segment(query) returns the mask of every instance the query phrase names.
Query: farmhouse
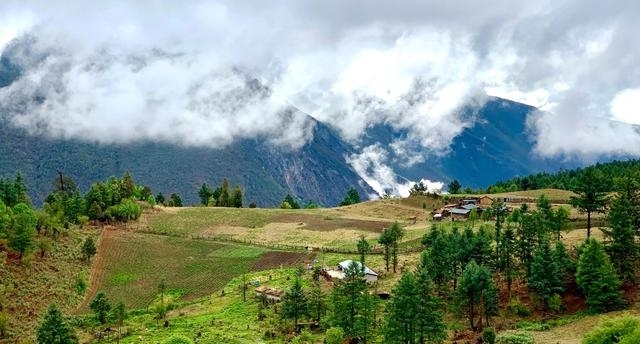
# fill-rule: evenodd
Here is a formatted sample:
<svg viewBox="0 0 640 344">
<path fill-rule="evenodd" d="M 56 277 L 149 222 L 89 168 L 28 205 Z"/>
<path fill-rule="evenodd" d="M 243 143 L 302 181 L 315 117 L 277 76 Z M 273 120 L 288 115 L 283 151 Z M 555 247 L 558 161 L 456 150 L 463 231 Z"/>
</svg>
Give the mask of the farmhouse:
<svg viewBox="0 0 640 344">
<path fill-rule="evenodd" d="M 462 219 L 467 219 L 471 211 L 470 209 L 458 208 L 454 208 L 450 210 L 451 217 L 453 220 Z"/>
<path fill-rule="evenodd" d="M 335 270 L 328 270 L 327 272 L 332 279 L 345 279 L 345 272 L 351 264 L 355 264 L 361 270 L 361 263 L 356 261 L 350 260 L 350 259 L 339 263 Z M 370 267 L 364 266 L 364 280 L 368 283 L 372 283 L 376 282 L 378 278 L 378 274 L 369 268 Z"/>
<path fill-rule="evenodd" d="M 489 206 L 493 204 L 494 199 L 486 195 L 479 198 L 478 203 L 482 206 Z"/>
</svg>

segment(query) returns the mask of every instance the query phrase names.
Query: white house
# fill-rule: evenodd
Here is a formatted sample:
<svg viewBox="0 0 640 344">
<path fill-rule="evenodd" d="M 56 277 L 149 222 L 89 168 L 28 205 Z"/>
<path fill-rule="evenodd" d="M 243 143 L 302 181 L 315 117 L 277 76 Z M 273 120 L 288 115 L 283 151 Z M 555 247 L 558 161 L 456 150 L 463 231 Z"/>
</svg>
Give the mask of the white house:
<svg viewBox="0 0 640 344">
<path fill-rule="evenodd" d="M 331 270 L 326 272 L 333 278 L 342 279 L 346 276 L 344 272 L 351 264 L 355 264 L 361 270 L 361 262 L 355 261 L 349 259 L 342 262 L 338 263 L 336 270 Z M 378 278 L 378 274 L 369 268 L 370 267 L 365 266 L 364 269 L 364 277 L 363 277 L 366 282 L 370 284 L 376 282 Z"/>
</svg>

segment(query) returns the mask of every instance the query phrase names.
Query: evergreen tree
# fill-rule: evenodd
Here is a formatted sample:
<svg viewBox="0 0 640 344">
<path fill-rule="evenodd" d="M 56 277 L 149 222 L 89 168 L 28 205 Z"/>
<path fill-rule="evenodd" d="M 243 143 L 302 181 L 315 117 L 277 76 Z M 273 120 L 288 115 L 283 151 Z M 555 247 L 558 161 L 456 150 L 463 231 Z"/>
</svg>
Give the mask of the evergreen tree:
<svg viewBox="0 0 640 344">
<path fill-rule="evenodd" d="M 359 240 L 357 244 L 357 249 L 360 256 L 360 261 L 363 272 L 365 268 L 365 257 L 371 250 L 371 246 L 365 238 L 364 235 L 361 235 Z"/>
<path fill-rule="evenodd" d="M 416 272 L 416 291 L 417 297 L 416 332 L 417 338 L 416 343 L 423 344 L 427 342 L 432 343 L 439 343 L 446 339 L 446 324 L 444 323 L 442 310 L 442 300 L 433 295 L 432 284 L 428 271 L 421 263 Z"/>
<path fill-rule="evenodd" d="M 116 304 L 113 310 L 113 318 L 115 321 L 118 327 L 118 343 L 121 336 L 121 329 L 127 317 L 127 314 L 126 309 L 124 303 L 121 301 Z"/>
<path fill-rule="evenodd" d="M 287 291 L 282 299 L 282 302 L 280 312 L 280 317 L 283 319 L 294 319 L 294 328 L 296 328 L 297 330 L 298 320 L 304 317 L 309 317 L 311 314 L 307 297 L 302 288 L 302 284 L 300 277 L 296 277 L 293 285 L 290 290 Z"/>
<path fill-rule="evenodd" d="M 13 210 L 13 231 L 10 237 L 9 246 L 19 252 L 19 259 L 21 260 L 25 252 L 29 250 L 33 245 L 33 236 L 34 238 L 37 222 L 37 217 L 34 211 L 30 207 L 23 203 L 19 203 L 13 207 L 12 212 Z"/>
<path fill-rule="evenodd" d="M 355 188 L 351 187 L 347 192 L 343 200 L 339 205 L 340 206 L 345 206 L 360 203 L 360 197 L 358 192 Z"/>
<path fill-rule="evenodd" d="M 121 189 L 120 193 L 122 198 L 131 198 L 134 194 L 135 184 L 132 177 L 128 171 L 124 173 L 124 175 L 121 182 Z"/>
<path fill-rule="evenodd" d="M 514 231 L 511 227 L 507 227 L 503 233 L 498 244 L 500 248 L 498 259 L 498 269 L 504 273 L 507 284 L 507 290 L 510 295 L 513 280 L 516 270 L 515 254 L 516 246 L 515 235 Z"/>
<path fill-rule="evenodd" d="M 38 344 L 75 344 L 79 342 L 73 334 L 71 327 L 66 323 L 61 312 L 57 308 L 53 303 L 49 308 L 42 322 L 36 331 Z"/>
<path fill-rule="evenodd" d="M 587 305 L 592 312 L 605 312 L 621 308 L 624 304 L 620 288 L 620 282 L 615 272 L 612 264 L 602 245 L 594 239 L 587 239 L 578 260 L 576 276 L 576 281 L 581 291 L 585 296 Z"/>
<path fill-rule="evenodd" d="M 345 271 L 345 277 L 342 281 L 337 281 L 331 295 L 331 301 L 333 308 L 332 325 L 343 329 L 346 335 L 355 338 L 363 338 L 370 333 L 374 324 L 373 318 L 374 310 L 376 306 L 375 296 L 371 296 L 368 292 L 366 284 L 363 278 L 363 274 L 357 263 L 353 262 Z"/>
<path fill-rule="evenodd" d="M 88 263 L 90 261 L 91 257 L 97 253 L 97 250 L 94 241 L 92 237 L 87 237 L 83 243 L 82 252 L 85 259 Z"/>
<path fill-rule="evenodd" d="M 486 326 L 490 326 L 489 321 L 491 315 L 495 315 L 497 312 L 498 297 L 497 292 L 491 273 L 487 267 L 477 265 L 473 259 L 465 268 L 460 278 L 454 297 L 454 301 L 459 309 L 465 309 L 466 314 L 469 319 L 471 329 L 476 330 L 475 321 L 476 315 L 480 315 L 480 322 L 482 322 L 482 317 L 484 314 Z"/>
<path fill-rule="evenodd" d="M 447 294 L 449 282 L 454 278 L 451 266 L 456 263 L 452 245 L 450 239 L 451 237 L 439 231 L 432 231 L 432 233 L 438 233 L 429 248 L 422 253 L 421 258 L 421 267 L 429 276 L 433 281 L 437 287 L 438 295 L 443 295 Z"/>
<path fill-rule="evenodd" d="M 384 229 L 379 238 L 378 239 L 378 243 L 382 245 L 383 245 L 383 253 L 385 264 L 386 270 L 388 273 L 389 269 L 389 265 L 391 254 L 391 246 L 393 243 L 393 238 L 391 233 L 388 229 Z"/>
<path fill-rule="evenodd" d="M 207 206 L 209 204 L 209 200 L 213 194 L 213 190 L 205 183 L 203 183 L 199 191 L 198 192 L 198 197 L 199 195 L 201 205 Z"/>
<path fill-rule="evenodd" d="M 608 202 L 606 189 L 602 173 L 594 168 L 586 168 L 577 180 L 572 190 L 579 196 L 572 196 L 570 199 L 570 204 L 587 214 L 587 238 L 590 238 L 591 228 L 591 217 L 592 213 L 597 213 L 604 212 Z"/>
<path fill-rule="evenodd" d="M 450 194 L 457 194 L 459 193 L 462 186 L 461 185 L 458 180 L 455 179 L 449 183 L 448 186 L 448 190 Z"/>
<path fill-rule="evenodd" d="M 614 199 L 607 217 L 609 225 L 609 229 L 603 229 L 605 235 L 609 240 L 606 249 L 618 274 L 623 281 L 633 282 L 635 279 L 635 270 L 637 259 L 638 248 L 635 242 L 635 231 L 633 227 L 633 220 L 632 204 L 627 193 L 621 191 Z"/>
<path fill-rule="evenodd" d="M 164 205 L 165 201 L 165 199 L 162 193 L 163 192 L 159 192 L 156 196 L 155 198 L 157 203 L 161 205 Z"/>
<path fill-rule="evenodd" d="M 396 273 L 397 269 L 398 261 L 398 246 L 400 241 L 404 235 L 404 231 L 397 221 L 387 230 L 391 240 L 391 246 L 390 244 L 391 251 L 391 255 L 393 268 L 393 272 Z"/>
<path fill-rule="evenodd" d="M 171 193 L 169 199 L 167 203 L 168 206 L 173 207 L 181 207 L 183 206 L 181 198 L 177 193 Z"/>
<path fill-rule="evenodd" d="M 528 286 L 538 294 L 543 302 L 543 309 L 546 310 L 549 304 L 549 301 L 554 295 L 562 293 L 564 289 L 564 283 L 559 265 L 555 258 L 552 250 L 549 244 L 548 240 L 543 240 L 538 247 L 531 265 L 530 275 L 528 277 Z"/>
<path fill-rule="evenodd" d="M 318 326 L 321 322 L 321 318 L 325 315 L 327 308 L 326 301 L 326 294 L 322 291 L 319 280 L 313 282 L 311 289 L 309 293 L 309 302 L 310 314 Z"/>
<path fill-rule="evenodd" d="M 393 297 L 390 302 L 387 309 L 385 339 L 387 343 L 415 343 L 416 338 L 418 306 L 416 302 L 418 298 L 417 291 L 417 284 L 413 273 L 404 273 L 393 290 Z"/>
<path fill-rule="evenodd" d="M 284 199 L 282 203 L 284 206 L 284 204 L 288 204 L 290 207 L 290 209 L 300 209 L 300 205 L 299 204 L 291 195 L 292 194 L 287 194 Z"/>
<path fill-rule="evenodd" d="M 218 206 L 223 207 L 229 207 L 231 206 L 230 202 L 229 185 L 228 180 L 224 177 L 222 184 L 221 191 L 220 195 L 218 199 Z"/>
<path fill-rule="evenodd" d="M 236 186 L 233 191 L 231 196 L 230 205 L 236 208 L 242 208 L 243 206 L 243 194 L 241 189 L 240 186 Z"/>
<path fill-rule="evenodd" d="M 92 301 L 90 304 L 90 308 L 95 312 L 96 318 L 101 325 L 105 324 L 107 320 L 107 316 L 111 310 L 111 306 L 104 292 L 100 291 Z"/>
</svg>

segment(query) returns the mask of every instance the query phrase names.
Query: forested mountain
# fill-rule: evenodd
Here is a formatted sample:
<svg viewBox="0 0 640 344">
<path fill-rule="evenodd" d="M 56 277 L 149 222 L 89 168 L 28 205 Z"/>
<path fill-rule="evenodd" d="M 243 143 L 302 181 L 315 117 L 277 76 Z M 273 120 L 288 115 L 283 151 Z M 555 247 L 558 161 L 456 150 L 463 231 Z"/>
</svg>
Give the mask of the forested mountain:
<svg viewBox="0 0 640 344">
<path fill-rule="evenodd" d="M 615 179 L 630 177 L 637 178 L 640 174 L 640 160 L 632 159 L 634 160 L 617 161 L 619 160 L 603 163 L 598 163 L 587 168 L 580 168 L 568 170 L 563 170 L 553 173 L 549 173 L 543 172 L 526 176 L 513 178 L 498 182 L 486 188 L 488 192 L 518 191 L 532 189 L 553 188 L 569 190 L 573 188 L 577 180 L 578 180 L 590 170 L 601 176 L 602 190 L 610 192 L 615 190 Z"/>
<path fill-rule="evenodd" d="M 31 136 L 22 130 L 9 126 L 6 122 L 0 121 L 0 175 L 11 176 L 18 170 L 22 172 L 35 203 L 39 204 L 53 188 L 53 184 L 58 170 L 73 178 L 83 191 L 87 190 L 91 183 L 112 176 L 120 176 L 128 170 L 138 182 L 166 195 L 172 192 L 179 192 L 186 204 L 198 203 L 198 190 L 203 183 L 220 184 L 223 178 L 228 178 L 231 186 L 240 185 L 245 192 L 245 203 L 256 202 L 260 206 L 276 206 L 288 192 L 304 199 L 309 199 L 326 206 L 336 206 L 350 187 L 356 187 L 363 196 L 373 192 L 364 184 L 359 183 L 360 179 L 343 158 L 351 149 L 339 139 L 331 129 L 321 123 L 316 123 L 313 140 L 297 151 L 274 148 L 261 140 L 242 140 L 222 149 L 188 148 L 167 144 L 147 142 L 124 145 L 103 145 L 72 140 L 55 139 Z"/>
</svg>

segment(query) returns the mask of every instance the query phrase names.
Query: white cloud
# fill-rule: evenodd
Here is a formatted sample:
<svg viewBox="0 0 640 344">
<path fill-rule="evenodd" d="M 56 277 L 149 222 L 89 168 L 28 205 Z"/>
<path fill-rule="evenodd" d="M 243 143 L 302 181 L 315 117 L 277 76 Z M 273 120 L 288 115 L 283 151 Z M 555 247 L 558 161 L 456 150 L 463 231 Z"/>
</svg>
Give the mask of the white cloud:
<svg viewBox="0 0 640 344">
<path fill-rule="evenodd" d="M 611 104 L 611 112 L 613 115 L 613 119 L 632 124 L 640 124 L 640 88 L 636 89 L 627 89 L 616 94 Z"/>
<path fill-rule="evenodd" d="M 269 3 L 251 1 L 131 2 L 103 2 L 98 4 L 72 0 L 63 2 L 7 1 L 0 4 L 0 50 L 26 70 L 19 80 L 0 90 L 0 112 L 14 124 L 36 133 L 104 142 L 153 140 L 219 148 L 239 138 L 262 137 L 281 145 L 298 147 L 311 137 L 313 123 L 294 111 L 293 106 L 336 127 L 344 138 L 357 144 L 368 128 L 381 123 L 406 132 L 406 136 L 393 142 L 392 150 L 405 153 L 403 164 L 410 164 L 429 154 L 446 154 L 452 139 L 473 123 L 473 118 L 462 116 L 461 107 L 471 103 L 482 104 L 484 92 L 534 105 L 543 109 L 529 120 L 537 152 L 544 155 L 639 154 L 629 145 L 639 139 L 635 129 L 607 122 L 609 118 L 638 124 L 636 93 L 640 86 L 640 47 L 632 44 L 640 30 L 640 4 L 633 2 L 605 3 L 593 0 L 527 2 L 498 0 L 483 4 L 459 0 L 444 2 L 393 1 L 349 1 L 328 0 L 319 2 L 282 1 Z"/>
</svg>

